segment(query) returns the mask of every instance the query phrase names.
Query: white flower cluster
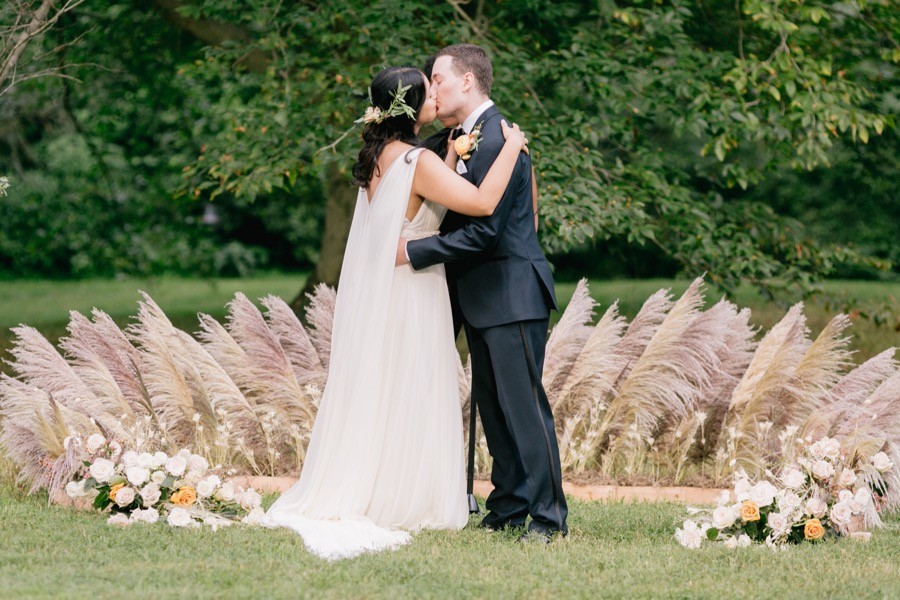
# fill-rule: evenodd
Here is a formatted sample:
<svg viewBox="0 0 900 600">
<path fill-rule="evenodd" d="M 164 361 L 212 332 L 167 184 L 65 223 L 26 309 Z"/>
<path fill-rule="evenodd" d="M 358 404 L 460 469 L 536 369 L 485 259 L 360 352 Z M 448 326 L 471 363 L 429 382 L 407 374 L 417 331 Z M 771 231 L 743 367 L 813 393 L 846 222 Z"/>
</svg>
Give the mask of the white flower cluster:
<svg viewBox="0 0 900 600">
<path fill-rule="evenodd" d="M 5 196 L 9 187 L 9 182 L 8 178 L 4 176 L 5 177 L 0 177 L 0 196 Z"/>
<path fill-rule="evenodd" d="M 824 437 L 814 442 L 801 439 L 803 453 L 796 463 L 785 468 L 777 476 L 767 470 L 765 479 L 754 482 L 741 470 L 736 476 L 733 491 L 723 491 L 718 498 L 717 506 L 705 519 L 687 520 L 675 533 L 676 541 L 688 548 L 699 548 L 704 539 L 723 542 L 729 548 L 746 546 L 755 541 L 764 543 L 773 548 L 783 547 L 787 543 L 819 540 L 825 537 L 846 536 L 866 540 L 872 535 L 865 528 L 878 525 L 877 499 L 872 490 L 884 491 L 886 485 L 883 475 L 893 468 L 893 460 L 884 452 L 878 452 L 867 459 L 848 455 L 837 439 Z"/>
<path fill-rule="evenodd" d="M 197 527 L 203 522 L 214 529 L 232 524 L 232 519 L 224 517 L 223 513 L 234 515 L 243 512 L 247 513 L 240 521 L 249 524 L 259 524 L 264 516 L 260 494 L 251 488 L 237 488 L 232 481 L 223 482 L 217 473 L 222 467 L 211 468 L 206 459 L 185 449 L 172 456 L 160 451 L 154 453 L 126 451 L 116 441 L 107 441 L 102 434 L 93 434 L 83 442 L 78 438 L 66 438 L 65 445 L 67 449 L 73 443 L 84 449 L 83 463 L 85 467 L 80 477 L 66 484 L 66 494 L 71 498 L 87 498 L 100 510 L 110 509 L 113 514 L 108 519 L 108 524 L 122 526 L 137 523 L 156 523 L 163 515 L 168 524 L 175 527 Z"/>
</svg>

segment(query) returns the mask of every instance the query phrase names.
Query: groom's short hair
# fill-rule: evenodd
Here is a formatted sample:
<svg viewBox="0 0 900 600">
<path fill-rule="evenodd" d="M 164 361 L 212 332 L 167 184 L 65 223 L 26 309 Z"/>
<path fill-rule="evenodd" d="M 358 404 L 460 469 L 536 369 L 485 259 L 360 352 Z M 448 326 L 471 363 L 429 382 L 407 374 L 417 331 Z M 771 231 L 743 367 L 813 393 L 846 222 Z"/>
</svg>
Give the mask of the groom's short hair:
<svg viewBox="0 0 900 600">
<path fill-rule="evenodd" d="M 492 64 L 486 52 L 479 46 L 472 44 L 455 44 L 442 49 L 433 57 L 448 56 L 453 58 L 453 67 L 455 72 L 460 75 L 469 72 L 473 73 L 478 87 L 485 96 L 490 96 L 493 79 Z"/>
</svg>

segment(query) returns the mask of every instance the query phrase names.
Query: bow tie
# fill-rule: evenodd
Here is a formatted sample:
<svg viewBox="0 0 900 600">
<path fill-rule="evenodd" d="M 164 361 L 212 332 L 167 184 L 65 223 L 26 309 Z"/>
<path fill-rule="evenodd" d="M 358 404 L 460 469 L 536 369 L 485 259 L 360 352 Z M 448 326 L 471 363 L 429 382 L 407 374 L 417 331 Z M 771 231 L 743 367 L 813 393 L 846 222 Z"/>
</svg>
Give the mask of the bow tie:
<svg viewBox="0 0 900 600">
<path fill-rule="evenodd" d="M 454 140 L 461 136 L 464 133 L 462 127 L 457 127 L 452 130 L 451 135 L 451 139 Z"/>
</svg>

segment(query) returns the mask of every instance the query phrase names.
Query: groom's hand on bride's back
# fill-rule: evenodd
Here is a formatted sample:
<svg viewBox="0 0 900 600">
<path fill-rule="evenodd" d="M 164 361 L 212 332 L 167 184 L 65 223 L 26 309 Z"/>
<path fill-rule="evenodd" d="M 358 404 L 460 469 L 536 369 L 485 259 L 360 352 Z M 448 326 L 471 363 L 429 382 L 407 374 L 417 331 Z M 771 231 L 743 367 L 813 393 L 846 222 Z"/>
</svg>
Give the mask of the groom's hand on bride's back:
<svg viewBox="0 0 900 600">
<path fill-rule="evenodd" d="M 401 237 L 399 240 L 395 260 L 395 266 L 400 266 L 408 263 L 409 261 L 406 248 L 407 243 L 406 239 Z"/>
</svg>

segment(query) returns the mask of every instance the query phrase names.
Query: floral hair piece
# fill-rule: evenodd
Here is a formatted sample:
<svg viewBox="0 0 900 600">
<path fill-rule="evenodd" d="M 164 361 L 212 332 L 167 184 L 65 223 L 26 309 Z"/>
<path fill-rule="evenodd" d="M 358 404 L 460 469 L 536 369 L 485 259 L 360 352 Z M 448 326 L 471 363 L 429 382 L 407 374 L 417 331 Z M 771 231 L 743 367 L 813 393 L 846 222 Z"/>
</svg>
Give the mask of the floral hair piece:
<svg viewBox="0 0 900 600">
<path fill-rule="evenodd" d="M 398 116 L 405 114 L 411 119 L 415 119 L 415 111 L 404 100 L 406 92 L 410 89 L 411 85 L 402 86 L 402 82 L 398 80 L 397 90 L 390 92 L 393 99 L 388 109 L 384 110 L 374 105 L 371 94 L 371 88 L 368 89 L 369 100 L 370 104 L 361 118 L 357 119 L 354 123 L 362 123 L 366 124 L 375 123 L 380 123 L 391 117 Z"/>
</svg>

